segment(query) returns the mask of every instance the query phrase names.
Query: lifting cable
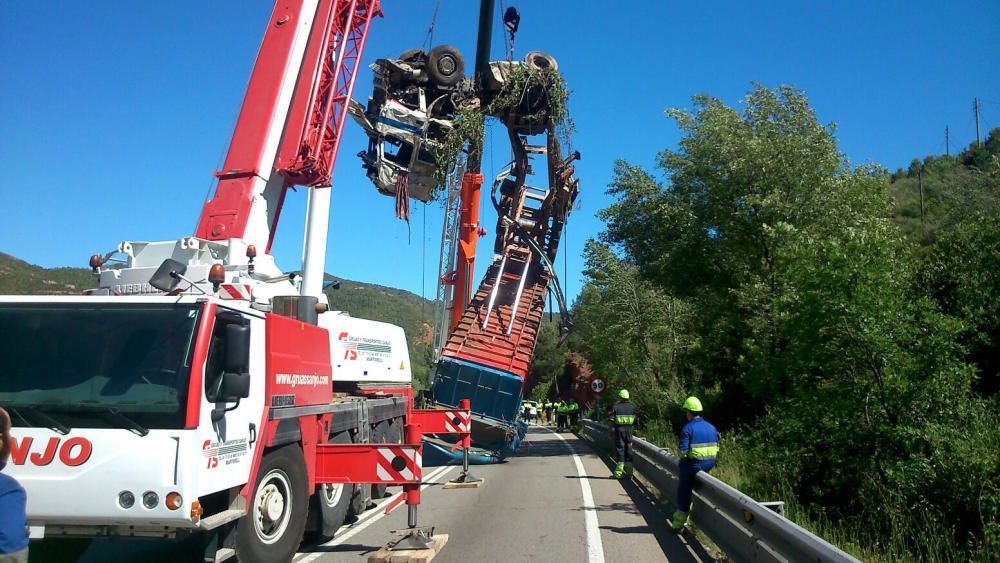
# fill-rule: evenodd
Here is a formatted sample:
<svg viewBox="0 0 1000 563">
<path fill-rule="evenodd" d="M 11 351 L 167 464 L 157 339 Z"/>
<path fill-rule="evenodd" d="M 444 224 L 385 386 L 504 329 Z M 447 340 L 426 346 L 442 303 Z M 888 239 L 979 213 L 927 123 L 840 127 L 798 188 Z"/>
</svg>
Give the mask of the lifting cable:
<svg viewBox="0 0 1000 563">
<path fill-rule="evenodd" d="M 427 202 L 423 202 L 423 216 L 422 220 L 423 224 L 422 242 L 421 249 L 421 294 L 421 317 L 423 318 L 425 312 L 426 290 L 426 224 L 427 220 L 426 216 Z"/>
<path fill-rule="evenodd" d="M 426 37 L 424 42 L 423 47 L 425 51 L 429 49 L 433 41 L 433 34 L 439 10 L 441 4 L 441 0 L 437 0 L 435 7 L 429 26 Z"/>
</svg>

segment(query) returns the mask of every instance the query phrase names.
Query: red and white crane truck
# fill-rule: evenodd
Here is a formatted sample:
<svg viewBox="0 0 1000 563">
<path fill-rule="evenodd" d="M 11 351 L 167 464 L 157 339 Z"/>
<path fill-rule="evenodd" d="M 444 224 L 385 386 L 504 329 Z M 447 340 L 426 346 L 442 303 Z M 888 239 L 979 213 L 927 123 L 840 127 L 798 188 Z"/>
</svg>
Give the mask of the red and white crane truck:
<svg viewBox="0 0 1000 563">
<path fill-rule="evenodd" d="M 322 290 L 332 173 L 357 69 L 371 21 L 380 14 L 379 0 L 277 0 L 262 42 L 216 190 L 204 205 L 195 235 L 163 242 L 122 242 L 114 252 L 90 258 L 99 286 L 80 297 L 0 297 L 1 404 L 11 413 L 14 425 L 10 473 L 27 489 L 29 522 L 33 537 L 179 537 L 198 532 L 205 538 L 205 560 L 216 561 L 236 554 L 243 562 L 288 561 L 309 528 L 321 536 L 334 534 L 351 508 L 358 512 L 390 484 L 404 485 L 414 534 L 421 473 L 421 431 L 468 434 L 468 409 L 415 411 L 407 344 L 402 328 L 331 311 Z M 269 253 L 285 194 L 292 185 L 309 187 L 301 276 L 282 273 Z"/>
</svg>

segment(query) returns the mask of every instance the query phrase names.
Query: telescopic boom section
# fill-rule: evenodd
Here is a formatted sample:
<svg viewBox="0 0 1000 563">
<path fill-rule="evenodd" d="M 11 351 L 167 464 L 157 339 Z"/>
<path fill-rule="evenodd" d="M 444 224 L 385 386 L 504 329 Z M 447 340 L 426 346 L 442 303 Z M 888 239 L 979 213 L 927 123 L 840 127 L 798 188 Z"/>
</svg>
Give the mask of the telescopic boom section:
<svg viewBox="0 0 1000 563">
<path fill-rule="evenodd" d="M 329 187 L 345 121 L 348 105 L 355 82 L 357 66 L 364 48 L 372 17 L 381 15 L 379 0 L 321 0 L 318 12 L 326 17 L 314 26 L 299 79 L 300 84 L 309 84 L 309 90 L 298 92 L 290 111 L 276 166 L 292 183 L 313 187 Z"/>
<path fill-rule="evenodd" d="M 269 252 L 286 191 L 291 185 L 330 186 L 336 154 L 356 73 L 371 20 L 381 13 L 379 0 L 277 0 L 271 16 L 251 76 L 223 169 L 215 173 L 219 182 L 213 197 L 204 204 L 195 237 L 211 240 L 241 239 Z"/>
</svg>

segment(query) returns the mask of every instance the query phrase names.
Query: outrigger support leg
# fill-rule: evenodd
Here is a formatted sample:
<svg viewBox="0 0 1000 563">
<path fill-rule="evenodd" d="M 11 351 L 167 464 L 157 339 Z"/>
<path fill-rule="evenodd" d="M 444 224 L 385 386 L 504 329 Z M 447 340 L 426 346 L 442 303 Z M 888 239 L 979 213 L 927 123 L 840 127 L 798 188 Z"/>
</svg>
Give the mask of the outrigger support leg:
<svg viewBox="0 0 1000 563">
<path fill-rule="evenodd" d="M 469 467 L 469 450 L 471 446 L 471 431 L 462 438 L 463 456 L 463 468 L 462 472 L 456 479 L 449 481 L 449 485 L 469 487 L 477 487 L 485 481 L 481 478 L 477 478 L 472 474 Z M 462 399 L 459 407 L 467 412 L 471 412 L 471 401 L 468 399 Z"/>
<path fill-rule="evenodd" d="M 408 510 L 408 516 L 407 529 L 401 530 L 394 530 L 393 533 L 401 535 L 400 539 L 389 544 L 389 550 L 394 551 L 400 550 L 427 549 L 434 547 L 433 533 L 434 527 L 418 527 L 417 510 L 420 500 L 421 484 L 419 483 L 403 485 L 404 493 Z M 420 444 L 422 439 L 420 426 L 416 424 L 410 424 L 405 427 L 405 442 L 409 444 Z"/>
</svg>

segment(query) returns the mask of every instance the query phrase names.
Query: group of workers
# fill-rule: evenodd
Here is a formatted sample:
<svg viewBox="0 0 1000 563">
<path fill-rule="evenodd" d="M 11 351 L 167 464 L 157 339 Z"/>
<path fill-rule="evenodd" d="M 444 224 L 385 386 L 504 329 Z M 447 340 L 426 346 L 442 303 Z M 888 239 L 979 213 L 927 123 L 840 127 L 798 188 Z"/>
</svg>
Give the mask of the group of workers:
<svg viewBox="0 0 1000 563">
<path fill-rule="evenodd" d="M 547 400 L 539 404 L 542 423 L 545 425 L 555 423 L 558 430 L 565 430 L 576 425 L 578 423 L 581 410 L 580 406 L 575 399 L 571 399 L 568 403 L 560 399 L 556 402 Z"/>
<path fill-rule="evenodd" d="M 714 426 L 702 417 L 703 407 L 699 399 L 693 396 L 687 398 L 682 405 L 687 421 L 681 430 L 678 445 L 679 458 L 680 457 L 676 506 L 670 525 L 674 531 L 682 531 L 688 523 L 692 493 L 695 477 L 699 471 L 709 472 L 715 465 L 719 450 L 719 435 Z M 623 389 L 618 392 L 619 399 L 609 413 L 609 419 L 613 427 L 613 435 L 616 452 L 616 464 L 613 475 L 617 480 L 632 474 L 632 454 L 631 450 L 632 430 L 636 420 L 636 409 L 630 401 L 629 390 Z"/>
</svg>

